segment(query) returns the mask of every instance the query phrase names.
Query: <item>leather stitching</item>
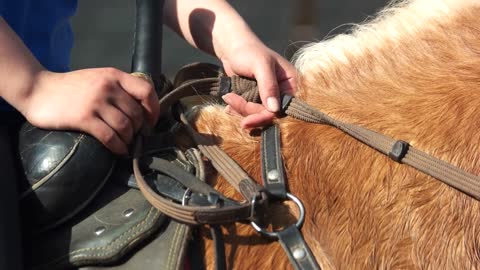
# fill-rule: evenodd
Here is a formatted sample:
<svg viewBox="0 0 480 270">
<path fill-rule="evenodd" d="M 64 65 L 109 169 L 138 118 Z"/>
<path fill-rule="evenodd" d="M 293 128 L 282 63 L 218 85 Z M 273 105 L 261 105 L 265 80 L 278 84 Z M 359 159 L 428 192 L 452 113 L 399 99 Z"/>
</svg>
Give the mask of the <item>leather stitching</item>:
<svg viewBox="0 0 480 270">
<path fill-rule="evenodd" d="M 279 133 L 279 127 L 277 126 L 275 126 L 275 143 L 276 153 L 275 158 L 277 169 L 279 173 L 279 183 L 284 184 L 282 185 L 286 188 L 285 184 L 284 169 L 281 154 L 281 145 L 279 140 L 281 139 Z M 277 154 L 278 152 L 278 156 Z"/>
<path fill-rule="evenodd" d="M 85 257 L 83 260 L 87 260 L 91 258 L 98 257 L 111 253 L 114 249 L 108 249 L 112 247 L 116 248 L 121 247 L 130 240 L 135 237 L 140 233 L 141 233 L 143 228 L 150 226 L 157 218 L 160 214 L 160 211 L 153 207 L 151 207 L 146 217 L 139 223 L 125 232 L 113 240 L 108 244 L 106 246 L 90 248 L 86 248 L 73 251 L 36 268 L 34 269 L 41 269 L 45 266 L 51 265 L 62 260 L 67 257 L 70 257 L 78 253 L 86 251 L 107 250 L 106 252 L 94 254 L 80 254 L 79 257 Z M 124 236 L 132 231 L 133 234 L 123 240 Z M 81 260 L 75 260 L 76 262 L 80 262 Z M 117 244 L 115 243 L 121 241 Z M 148 221 L 146 220 L 151 219 Z"/>
<path fill-rule="evenodd" d="M 176 226 L 174 236 L 171 243 L 169 253 L 167 257 L 167 269 L 176 269 L 175 264 L 176 258 L 178 254 L 172 254 L 172 253 L 176 252 L 176 248 L 179 243 L 181 239 L 181 235 L 183 232 L 183 226 L 185 225 L 180 224 L 176 224 Z"/>
<path fill-rule="evenodd" d="M 266 141 L 267 141 L 265 137 L 266 135 L 262 133 L 262 148 L 263 164 L 263 174 L 265 185 L 268 181 L 267 178 L 268 168 L 267 157 L 268 155 L 266 153 Z"/>
<path fill-rule="evenodd" d="M 146 228 L 156 220 L 155 218 L 159 216 L 159 211 L 152 207 L 147 215 L 145 219 L 144 219 L 139 223 L 122 234 L 107 245 L 102 247 L 86 248 L 74 251 L 69 253 L 71 255 L 84 251 L 97 250 L 108 250 L 105 252 L 101 253 L 80 255 L 80 257 L 84 256 L 85 257 L 97 257 L 111 253 L 114 249 L 109 248 L 114 248 L 121 247 L 130 240 L 135 237 L 142 232 L 142 229 Z M 122 241 L 123 237 L 130 232 L 134 233 L 127 237 Z M 114 243 L 120 241 L 117 245 Z M 152 212 L 154 214 L 151 218 Z M 148 218 L 150 220 L 147 222 Z"/>
</svg>

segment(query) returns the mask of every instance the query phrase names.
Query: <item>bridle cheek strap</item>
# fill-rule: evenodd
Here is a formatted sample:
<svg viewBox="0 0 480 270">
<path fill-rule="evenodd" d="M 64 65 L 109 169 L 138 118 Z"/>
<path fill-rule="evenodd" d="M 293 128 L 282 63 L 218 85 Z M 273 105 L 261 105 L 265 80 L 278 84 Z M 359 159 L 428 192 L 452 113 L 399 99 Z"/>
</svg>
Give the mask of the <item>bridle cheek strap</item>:
<svg viewBox="0 0 480 270">
<path fill-rule="evenodd" d="M 291 264 L 293 265 L 296 270 L 317 270 L 321 269 L 318 264 L 313 255 L 310 249 L 306 243 L 299 229 L 294 225 L 293 225 L 279 232 L 278 233 L 278 239 L 282 247 L 287 254 Z"/>
<path fill-rule="evenodd" d="M 286 177 L 281 150 L 281 140 L 279 127 L 276 125 L 272 125 L 263 129 L 261 137 L 261 144 L 262 174 L 263 182 L 267 192 L 277 201 L 283 201 L 288 200 L 289 196 L 287 189 Z M 270 236 L 277 237 L 282 247 L 287 254 L 291 264 L 298 270 L 302 269 L 307 270 L 315 270 L 320 268 L 304 239 L 300 230 L 301 225 L 304 221 L 300 220 L 301 222 L 287 227 L 287 228 L 277 232 L 270 233 Z"/>
</svg>

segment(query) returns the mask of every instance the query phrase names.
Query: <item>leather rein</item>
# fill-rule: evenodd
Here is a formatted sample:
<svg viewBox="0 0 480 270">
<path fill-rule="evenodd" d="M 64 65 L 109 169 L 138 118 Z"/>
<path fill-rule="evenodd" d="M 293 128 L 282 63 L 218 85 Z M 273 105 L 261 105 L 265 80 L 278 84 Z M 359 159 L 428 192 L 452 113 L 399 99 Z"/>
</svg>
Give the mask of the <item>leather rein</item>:
<svg viewBox="0 0 480 270">
<path fill-rule="evenodd" d="M 255 229 L 265 235 L 279 240 L 295 269 L 320 269 L 300 232 L 304 216 L 303 204 L 296 197 L 288 193 L 281 153 L 279 130 L 276 126 L 265 128 L 262 133 L 262 175 L 264 186 L 258 184 L 232 159 L 210 139 L 196 132 L 189 124 L 183 112 L 178 117 L 204 156 L 208 158 L 214 167 L 243 197 L 245 201 L 239 202 L 227 198 L 205 183 L 167 161 L 156 157 L 146 157 L 145 153 L 147 149 L 143 149 L 143 137 L 138 135 L 134 148 L 133 168 L 137 184 L 147 200 L 155 207 L 175 220 L 193 225 L 204 224 L 220 224 L 236 222 L 250 222 Z M 480 201 L 480 177 L 476 176 L 414 148 L 406 142 L 394 139 L 362 127 L 342 122 L 334 119 L 294 97 L 286 95 L 282 97 L 282 113 L 307 122 L 330 125 L 340 129 L 351 136 L 388 156 L 396 162 L 407 164 L 463 192 Z M 181 98 L 197 95 L 208 95 L 218 97 L 231 92 L 238 94 L 251 102 L 259 102 L 258 88 L 255 81 L 236 76 L 228 77 L 220 73 L 217 77 L 198 79 L 187 81 L 164 96 L 159 103 L 162 116 L 167 114 Z M 268 231 L 257 224 L 268 210 L 268 202 L 272 201 L 293 200 L 300 210 L 300 217 L 296 223 L 280 231 Z M 178 181 L 188 189 L 181 204 L 164 197 L 155 192 L 143 177 L 141 167 L 158 171 Z M 189 200 L 191 192 L 200 194 L 201 199 L 196 202 Z"/>
</svg>

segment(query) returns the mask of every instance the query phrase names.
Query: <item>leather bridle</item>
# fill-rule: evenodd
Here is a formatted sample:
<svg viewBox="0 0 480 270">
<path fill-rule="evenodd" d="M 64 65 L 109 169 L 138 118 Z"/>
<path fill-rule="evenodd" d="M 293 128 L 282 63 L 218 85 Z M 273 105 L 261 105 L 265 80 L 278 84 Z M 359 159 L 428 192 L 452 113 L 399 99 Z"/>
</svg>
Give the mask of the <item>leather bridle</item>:
<svg viewBox="0 0 480 270">
<path fill-rule="evenodd" d="M 262 171 L 264 186 L 259 185 L 233 160 L 211 140 L 196 132 L 189 124 L 184 114 L 180 112 L 178 117 L 204 156 L 208 158 L 218 172 L 238 191 L 242 194 L 244 201 L 238 202 L 226 198 L 202 181 L 198 181 L 191 175 L 178 169 L 167 161 L 152 157 L 148 163 L 148 167 L 176 179 L 190 190 L 202 194 L 206 199 L 205 206 L 179 204 L 161 196 L 152 190 L 143 177 L 140 168 L 140 159 L 144 158 L 142 154 L 142 136 L 137 137 L 133 164 L 135 176 L 138 185 L 149 202 L 167 215 L 176 220 L 193 225 L 204 224 L 222 224 L 236 222 L 251 222 L 255 229 L 264 235 L 277 238 L 282 245 L 295 269 L 320 269 L 300 232 L 303 218 L 303 207 L 300 201 L 287 192 L 285 176 L 281 154 L 280 138 L 278 127 L 274 126 L 264 129 L 262 136 Z M 387 155 L 396 162 L 407 164 L 479 200 L 480 196 L 480 178 L 414 148 L 406 142 L 396 140 L 362 127 L 338 121 L 308 105 L 294 97 L 285 95 L 282 99 L 282 112 L 288 115 L 308 122 L 331 125 L 340 129 L 358 140 Z M 160 107 L 163 114 L 167 114 L 181 98 L 193 95 L 209 95 L 219 97 L 230 92 L 238 94 L 250 101 L 258 101 L 258 90 L 254 81 L 237 76 L 227 77 L 220 73 L 217 77 L 198 79 L 187 81 L 170 92 L 160 100 Z M 301 214 L 298 222 L 279 232 L 268 232 L 255 223 L 266 213 L 269 201 L 287 200 L 292 198 L 299 206 Z"/>
<path fill-rule="evenodd" d="M 264 186 L 258 184 L 232 159 L 210 139 L 196 132 L 189 124 L 184 113 L 180 111 L 176 113 L 178 119 L 193 140 L 200 151 L 212 164 L 217 171 L 242 195 L 244 200 L 240 202 L 227 198 L 202 181 L 197 180 L 194 176 L 167 161 L 157 157 L 143 155 L 143 136 L 138 136 L 135 145 L 133 167 L 138 186 L 148 201 L 165 214 L 178 221 L 192 225 L 209 224 L 225 224 L 235 222 L 250 222 L 257 231 L 268 237 L 278 239 L 284 248 L 296 269 L 320 269 L 312 253 L 303 239 L 300 230 L 305 216 L 303 206 L 300 200 L 287 192 L 286 180 L 281 153 L 280 134 L 277 125 L 266 128 L 262 133 L 262 167 Z M 181 98 L 193 95 L 204 94 L 220 96 L 234 89 L 234 93 L 255 96 L 252 92 L 259 94 L 254 81 L 235 76 L 230 78 L 220 73 L 218 77 L 188 81 L 170 92 L 160 100 L 160 106 L 164 114 L 168 113 Z M 153 190 L 142 174 L 142 163 L 146 169 L 153 170 L 176 180 L 188 189 L 189 193 L 202 194 L 196 196 L 196 200 L 184 200 L 180 203 L 159 194 Z M 269 210 L 268 205 L 274 201 L 279 202 L 285 200 L 292 200 L 297 204 L 300 214 L 297 222 L 280 231 L 268 231 L 260 226 L 262 219 Z M 217 268 L 224 268 L 225 262 L 217 262 Z"/>
</svg>

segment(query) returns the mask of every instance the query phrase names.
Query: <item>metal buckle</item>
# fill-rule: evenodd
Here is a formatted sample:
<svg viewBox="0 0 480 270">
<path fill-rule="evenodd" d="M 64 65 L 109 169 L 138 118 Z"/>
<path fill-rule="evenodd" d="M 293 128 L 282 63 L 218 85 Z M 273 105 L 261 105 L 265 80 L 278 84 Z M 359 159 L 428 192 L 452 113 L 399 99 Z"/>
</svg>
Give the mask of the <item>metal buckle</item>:
<svg viewBox="0 0 480 270">
<path fill-rule="evenodd" d="M 250 217 L 247 219 L 252 221 L 255 220 L 256 212 L 256 207 L 259 201 L 261 203 L 268 201 L 267 193 L 263 189 L 258 191 L 257 192 L 252 198 L 251 202 Z"/>
<path fill-rule="evenodd" d="M 184 193 L 183 197 L 182 198 L 182 206 L 186 206 L 187 205 L 189 200 L 190 200 L 192 192 L 190 188 L 187 188 Z"/>
<path fill-rule="evenodd" d="M 305 209 L 300 199 L 289 193 L 286 193 L 288 199 L 292 200 L 297 206 L 299 210 L 300 214 L 295 226 L 300 230 L 304 222 L 305 216 Z M 266 236 L 274 238 L 278 238 L 278 233 L 281 231 L 268 231 L 264 228 L 260 227 L 255 221 L 251 221 L 250 223 L 255 230 L 261 234 L 265 235 Z M 256 197 L 254 196 L 252 200 L 252 214 L 254 209 L 256 201 Z"/>
</svg>

